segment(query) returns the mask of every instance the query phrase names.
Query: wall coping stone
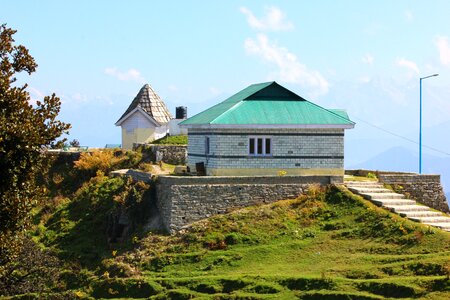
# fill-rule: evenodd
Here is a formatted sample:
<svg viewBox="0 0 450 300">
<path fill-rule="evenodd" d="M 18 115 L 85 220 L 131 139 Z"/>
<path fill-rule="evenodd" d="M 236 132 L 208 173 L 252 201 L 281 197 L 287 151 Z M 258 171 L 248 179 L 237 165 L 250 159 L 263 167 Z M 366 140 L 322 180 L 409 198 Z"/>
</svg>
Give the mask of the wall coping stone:
<svg viewBox="0 0 450 300">
<path fill-rule="evenodd" d="M 338 184 L 343 183 L 343 176 L 173 176 L 161 175 L 156 178 L 161 184 L 176 185 L 187 185 L 210 184 L 315 184 L 313 183 L 322 184 Z"/>
</svg>

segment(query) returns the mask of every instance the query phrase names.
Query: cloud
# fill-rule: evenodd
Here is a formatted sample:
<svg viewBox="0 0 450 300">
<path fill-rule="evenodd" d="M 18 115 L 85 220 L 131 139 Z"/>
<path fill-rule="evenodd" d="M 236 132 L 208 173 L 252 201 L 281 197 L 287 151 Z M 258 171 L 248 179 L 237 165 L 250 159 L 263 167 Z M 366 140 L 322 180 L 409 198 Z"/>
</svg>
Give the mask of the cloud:
<svg viewBox="0 0 450 300">
<path fill-rule="evenodd" d="M 363 63 L 370 65 L 373 65 L 374 59 L 374 57 L 370 54 L 369 53 L 365 55 L 362 59 Z"/>
<path fill-rule="evenodd" d="M 134 81 L 140 83 L 146 82 L 145 81 L 141 74 L 138 70 L 132 68 L 124 72 L 119 71 L 116 67 L 109 67 L 104 70 L 104 73 L 108 75 L 112 76 L 122 81 Z"/>
<path fill-rule="evenodd" d="M 247 21 L 251 28 L 259 30 L 276 31 L 280 31 L 291 30 L 294 28 L 293 24 L 289 21 L 285 20 L 285 14 L 277 7 L 272 6 L 270 7 L 266 7 L 265 10 L 266 15 L 262 18 L 258 18 L 254 15 L 252 11 L 245 7 L 241 7 L 240 10 L 247 18 Z"/>
<path fill-rule="evenodd" d="M 410 22 L 413 21 L 414 17 L 412 11 L 408 10 L 406 10 L 405 9 L 404 14 L 406 21 Z"/>
<path fill-rule="evenodd" d="M 435 39 L 435 44 L 438 49 L 440 58 L 440 62 L 444 65 L 449 65 L 450 67 L 450 47 L 448 37 L 442 36 L 440 36 Z"/>
<path fill-rule="evenodd" d="M 297 57 L 287 49 L 279 46 L 270 42 L 267 36 L 263 34 L 258 34 L 256 39 L 248 38 L 245 42 L 244 47 L 248 54 L 259 56 L 266 62 L 273 64 L 278 68 L 273 77 L 277 77 L 282 82 L 298 84 L 312 89 L 311 96 L 316 96 L 326 94 L 329 88 L 329 83 L 318 71 L 310 70 L 304 65 L 299 62 Z"/>
<path fill-rule="evenodd" d="M 213 86 L 212 85 L 209 89 L 209 92 L 214 96 L 216 96 L 220 94 L 221 92 L 219 89 Z"/>
<path fill-rule="evenodd" d="M 412 61 L 407 60 L 403 58 L 399 58 L 398 60 L 397 58 L 397 65 L 407 68 L 413 71 L 418 74 L 420 73 L 419 69 L 416 63 Z"/>
</svg>

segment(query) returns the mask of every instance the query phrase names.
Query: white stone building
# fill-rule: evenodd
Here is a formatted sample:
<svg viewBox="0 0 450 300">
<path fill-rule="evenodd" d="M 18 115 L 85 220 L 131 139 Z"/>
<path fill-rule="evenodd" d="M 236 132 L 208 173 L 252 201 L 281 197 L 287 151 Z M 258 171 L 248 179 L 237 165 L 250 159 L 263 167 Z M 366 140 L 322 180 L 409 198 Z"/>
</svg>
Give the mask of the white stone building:
<svg viewBox="0 0 450 300">
<path fill-rule="evenodd" d="M 196 170 L 197 164 L 204 164 L 207 175 L 309 175 L 344 176 L 344 130 L 353 128 L 355 124 L 348 117 L 345 111 L 325 109 L 304 99 L 275 82 L 252 85 L 214 106 L 180 123 L 180 126 L 188 128 L 188 164 L 191 170 Z"/>
<path fill-rule="evenodd" d="M 150 143 L 155 140 L 163 137 L 169 134 L 174 135 L 187 134 L 186 129 L 179 129 L 178 123 L 183 120 L 174 119 L 162 99 L 156 93 L 149 84 L 145 84 L 124 113 L 114 125 L 122 127 L 122 149 L 132 149 L 134 143 Z"/>
</svg>

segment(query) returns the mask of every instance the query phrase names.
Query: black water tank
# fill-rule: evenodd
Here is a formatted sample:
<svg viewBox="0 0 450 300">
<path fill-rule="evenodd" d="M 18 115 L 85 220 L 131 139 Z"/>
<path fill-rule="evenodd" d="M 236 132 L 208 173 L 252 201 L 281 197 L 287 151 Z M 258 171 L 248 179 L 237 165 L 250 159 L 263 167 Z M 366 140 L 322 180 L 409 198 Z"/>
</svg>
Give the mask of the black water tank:
<svg viewBox="0 0 450 300">
<path fill-rule="evenodd" d="M 187 107 L 183 106 L 178 106 L 180 107 L 176 107 L 176 119 L 186 119 L 187 117 Z"/>
</svg>

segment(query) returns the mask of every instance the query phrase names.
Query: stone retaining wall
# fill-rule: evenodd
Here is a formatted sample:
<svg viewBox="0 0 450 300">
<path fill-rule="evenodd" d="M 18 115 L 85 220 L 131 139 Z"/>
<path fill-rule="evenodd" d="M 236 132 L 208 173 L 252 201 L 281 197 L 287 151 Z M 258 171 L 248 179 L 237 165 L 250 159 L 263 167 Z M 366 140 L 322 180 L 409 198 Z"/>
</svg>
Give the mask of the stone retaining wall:
<svg viewBox="0 0 450 300">
<path fill-rule="evenodd" d="M 157 203 L 166 231 L 173 232 L 190 223 L 218 214 L 225 213 L 233 209 L 263 203 L 269 203 L 285 199 L 293 199 L 303 193 L 313 184 L 319 184 L 342 183 L 342 177 L 316 176 L 297 176 L 275 177 L 268 176 L 254 177 L 196 177 L 190 176 L 182 177 L 160 176 L 156 182 Z"/>
<path fill-rule="evenodd" d="M 408 174 L 407 173 L 401 174 L 392 174 L 385 173 L 377 175 L 380 182 L 393 186 L 396 190 L 398 192 L 410 194 L 411 198 L 423 204 L 435 209 L 448 213 L 450 212 L 446 197 L 443 190 L 440 179 L 440 175 L 430 175 Z"/>
<path fill-rule="evenodd" d="M 133 149 L 141 148 L 143 152 L 149 155 L 149 160 L 156 162 L 163 161 L 170 164 L 177 165 L 182 165 L 186 164 L 187 156 L 187 145 L 163 145 L 141 144 L 134 144 Z"/>
</svg>

